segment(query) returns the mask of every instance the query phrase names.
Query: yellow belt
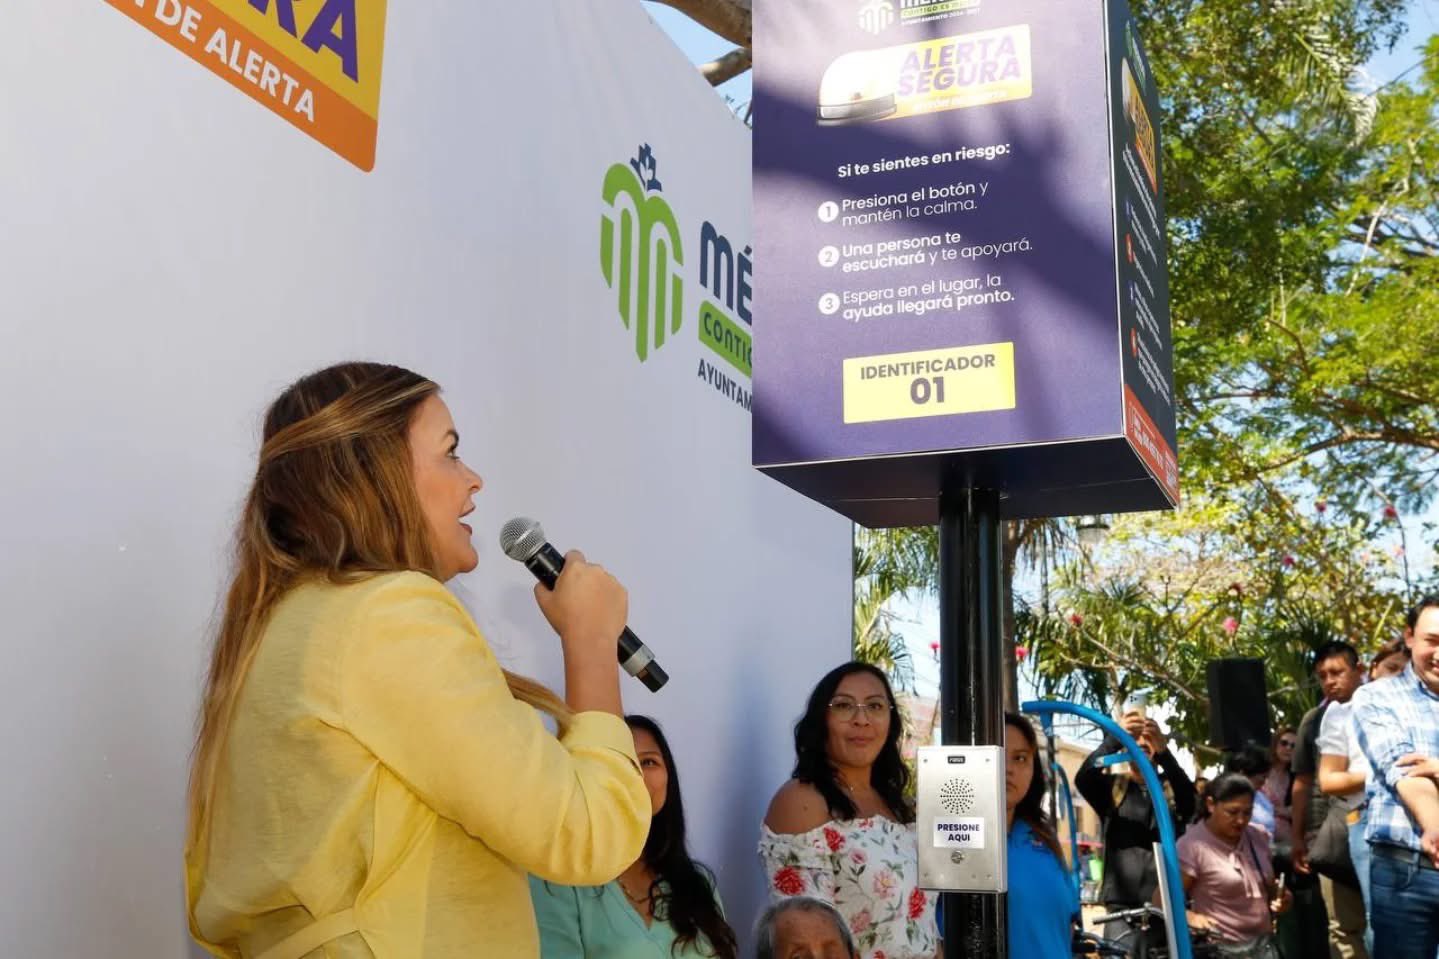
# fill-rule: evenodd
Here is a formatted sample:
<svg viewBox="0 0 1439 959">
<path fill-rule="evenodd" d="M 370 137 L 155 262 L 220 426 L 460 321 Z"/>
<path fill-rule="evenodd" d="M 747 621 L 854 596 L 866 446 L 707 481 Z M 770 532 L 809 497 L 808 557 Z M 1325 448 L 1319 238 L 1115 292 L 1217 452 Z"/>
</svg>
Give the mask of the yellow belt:
<svg viewBox="0 0 1439 959">
<path fill-rule="evenodd" d="M 1360 808 L 1348 811 L 1346 815 L 1346 823 L 1351 826 L 1358 824 L 1361 818 L 1363 810 L 1362 807 Z"/>
</svg>

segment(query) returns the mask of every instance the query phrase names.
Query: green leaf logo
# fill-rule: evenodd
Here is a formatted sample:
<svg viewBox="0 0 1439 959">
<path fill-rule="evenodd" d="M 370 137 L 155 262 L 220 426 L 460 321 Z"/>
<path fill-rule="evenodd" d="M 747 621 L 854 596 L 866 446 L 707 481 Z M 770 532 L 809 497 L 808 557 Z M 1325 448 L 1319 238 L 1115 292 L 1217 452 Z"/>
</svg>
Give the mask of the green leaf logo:
<svg viewBox="0 0 1439 959">
<path fill-rule="evenodd" d="M 683 284 L 681 272 L 683 253 L 679 228 L 670 207 L 659 194 L 662 188 L 657 175 L 657 162 L 649 145 L 644 144 L 630 164 L 613 164 L 605 174 L 602 197 L 609 210 L 602 217 L 600 243 L 601 270 L 608 286 L 617 292 L 617 310 L 625 328 L 634 333 L 636 353 L 640 361 L 647 360 L 650 350 L 662 348 L 668 335 L 681 330 Z"/>
</svg>

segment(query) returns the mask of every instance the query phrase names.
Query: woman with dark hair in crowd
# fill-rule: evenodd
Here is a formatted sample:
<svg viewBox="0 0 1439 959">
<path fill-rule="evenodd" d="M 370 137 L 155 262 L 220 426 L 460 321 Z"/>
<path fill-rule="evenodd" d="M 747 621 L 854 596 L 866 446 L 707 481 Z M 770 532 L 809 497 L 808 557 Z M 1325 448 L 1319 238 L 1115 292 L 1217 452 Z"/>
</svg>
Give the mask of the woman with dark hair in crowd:
<svg viewBox="0 0 1439 959">
<path fill-rule="evenodd" d="M 1203 807 L 1202 798 L 1210 781 L 1207 777 L 1199 776 L 1194 781 L 1194 787 L 1196 794 L 1200 798 L 1196 805 L 1192 819 L 1190 820 L 1191 824 L 1201 822 L 1205 815 L 1205 811 Z"/>
<path fill-rule="evenodd" d="M 1264 833 L 1251 827 L 1255 790 L 1248 777 L 1239 773 L 1226 773 L 1210 783 L 1203 799 L 1206 816 L 1200 823 L 1186 831 L 1177 844 L 1183 888 L 1189 903 L 1188 922 L 1193 930 L 1213 936 L 1219 955 L 1249 959 L 1279 959 L 1272 932 L 1273 915 L 1287 909 L 1291 897 L 1287 889 L 1280 895 L 1273 870 L 1269 840 Z"/>
<path fill-rule="evenodd" d="M 883 673 L 868 664 L 850 662 L 833 669 L 817 684 L 795 729 L 796 761 L 792 779 L 780 788 L 771 803 L 762 828 L 759 851 L 773 898 L 806 895 L 834 905 L 848 924 L 863 959 L 932 959 L 939 948 L 933 896 L 919 888 L 914 812 L 905 792 L 910 777 L 899 752 L 901 725 L 892 691 Z"/>
<path fill-rule="evenodd" d="M 1297 740 L 1296 730 L 1291 727 L 1282 727 L 1274 734 L 1269 755 L 1270 767 L 1261 789 L 1273 806 L 1275 819 L 1274 840 L 1276 846 L 1284 846 L 1286 859 L 1292 830 L 1292 788 L 1293 782 L 1292 763 Z"/>
<path fill-rule="evenodd" d="M 1075 888 L 1065 862 L 1052 820 L 1044 808 L 1048 779 L 1040 757 L 1036 733 L 1026 717 L 1006 712 L 1006 798 L 1008 821 L 1008 869 L 1015 880 L 1009 884 L 1008 907 L 1008 959 L 1061 959 L 1070 955 L 1074 927 L 1080 908 Z"/>
<path fill-rule="evenodd" d="M 1410 651 L 1402 636 L 1388 641 L 1377 651 L 1371 663 L 1368 677 L 1370 682 L 1394 677 L 1403 673 L 1409 664 L 1411 657 Z"/>
<path fill-rule="evenodd" d="M 625 722 L 630 728 L 651 802 L 652 820 L 642 855 L 613 882 L 597 887 L 576 887 L 551 884 L 531 876 L 531 892 L 540 933 L 542 959 L 683 959 L 687 957 L 737 958 L 736 936 L 724 917 L 709 869 L 689 857 L 678 773 L 669 744 L 657 722 L 643 715 L 626 715 Z"/>
</svg>

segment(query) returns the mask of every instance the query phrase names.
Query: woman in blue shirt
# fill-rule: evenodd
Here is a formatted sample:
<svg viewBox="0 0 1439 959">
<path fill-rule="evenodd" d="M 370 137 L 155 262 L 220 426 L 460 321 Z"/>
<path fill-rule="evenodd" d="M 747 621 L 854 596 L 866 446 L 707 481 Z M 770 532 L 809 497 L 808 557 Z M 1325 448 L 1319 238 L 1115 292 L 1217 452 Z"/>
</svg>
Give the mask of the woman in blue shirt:
<svg viewBox="0 0 1439 959">
<path fill-rule="evenodd" d="M 688 856 L 679 780 L 670 748 L 659 726 L 646 716 L 630 715 L 624 718 L 632 733 L 637 756 L 652 803 L 651 827 L 641 857 L 614 881 L 599 887 L 571 887 L 530 878 L 531 890 L 540 937 L 542 959 L 684 959 L 690 957 L 737 959 L 736 936 L 725 920 L 709 870 Z"/>
<path fill-rule="evenodd" d="M 1038 750 L 1037 736 L 1031 723 L 1019 714 L 1006 713 L 1006 799 L 1008 819 L 1008 869 L 1010 877 L 1008 896 L 1008 959 L 1069 959 L 1075 921 L 1080 911 L 1077 894 L 1063 858 L 1053 822 L 1043 808 L 1048 783 Z"/>
</svg>

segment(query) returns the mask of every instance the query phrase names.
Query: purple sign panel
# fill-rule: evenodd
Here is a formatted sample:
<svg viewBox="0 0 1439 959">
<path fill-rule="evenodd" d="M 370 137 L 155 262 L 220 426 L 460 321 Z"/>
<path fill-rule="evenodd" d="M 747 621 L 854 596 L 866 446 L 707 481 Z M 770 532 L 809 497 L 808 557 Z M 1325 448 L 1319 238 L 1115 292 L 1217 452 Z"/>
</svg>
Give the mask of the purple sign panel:
<svg viewBox="0 0 1439 959">
<path fill-rule="evenodd" d="M 753 455 L 756 467 L 869 526 L 933 522 L 941 485 L 957 481 L 999 489 L 1008 516 L 1035 516 L 1166 507 L 1178 499 L 1157 102 L 1153 79 L 1123 0 L 1057 4 L 1038 0 L 798 0 L 755 6 L 754 156 L 756 262 Z"/>
</svg>

